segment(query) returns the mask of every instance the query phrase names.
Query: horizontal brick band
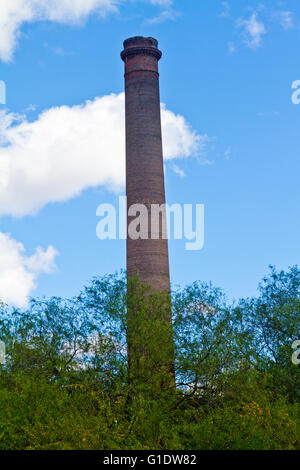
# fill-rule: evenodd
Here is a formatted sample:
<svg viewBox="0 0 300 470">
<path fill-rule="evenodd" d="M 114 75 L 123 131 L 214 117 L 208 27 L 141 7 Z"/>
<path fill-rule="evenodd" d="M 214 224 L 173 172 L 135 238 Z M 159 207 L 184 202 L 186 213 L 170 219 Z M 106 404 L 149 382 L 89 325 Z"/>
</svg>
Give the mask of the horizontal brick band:
<svg viewBox="0 0 300 470">
<path fill-rule="evenodd" d="M 136 47 L 130 47 L 121 52 L 121 57 L 124 62 L 125 62 L 127 57 L 131 55 L 140 55 L 138 54 L 147 55 L 151 55 L 155 57 L 159 61 L 162 56 L 162 52 L 158 49 L 154 47 L 146 47 L 138 46 Z"/>
</svg>

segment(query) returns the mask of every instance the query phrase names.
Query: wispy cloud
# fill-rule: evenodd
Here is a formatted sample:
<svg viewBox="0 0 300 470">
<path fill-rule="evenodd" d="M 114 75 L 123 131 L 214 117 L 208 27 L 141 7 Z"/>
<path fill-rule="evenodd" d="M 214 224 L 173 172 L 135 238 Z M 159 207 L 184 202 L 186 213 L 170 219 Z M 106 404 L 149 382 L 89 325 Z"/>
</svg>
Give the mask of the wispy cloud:
<svg viewBox="0 0 300 470">
<path fill-rule="evenodd" d="M 223 1 L 221 5 L 222 5 L 222 9 L 223 8 L 221 13 L 220 14 L 221 17 L 226 18 L 230 17 L 230 5 L 227 1 Z"/>
<path fill-rule="evenodd" d="M 69 51 L 60 46 L 52 46 L 47 43 L 45 43 L 44 46 L 50 50 L 53 54 L 64 57 L 71 56 L 75 55 L 73 51 Z"/>
<path fill-rule="evenodd" d="M 157 5 L 162 7 L 167 8 L 171 7 L 173 4 L 173 0 L 150 0 L 150 3 L 154 4 L 152 5 Z"/>
<path fill-rule="evenodd" d="M 185 173 L 178 165 L 174 164 L 171 167 L 171 168 L 176 174 L 182 178 L 183 178 L 187 175 Z"/>
<path fill-rule="evenodd" d="M 147 19 L 146 23 L 147 22 L 149 24 L 158 24 L 164 22 L 168 20 L 174 21 L 178 18 L 179 14 L 180 13 L 172 9 L 168 9 L 163 11 L 158 15 L 152 18 Z"/>
<path fill-rule="evenodd" d="M 235 44 L 231 41 L 230 42 L 229 41 L 227 45 L 228 47 L 228 52 L 229 54 L 233 54 L 236 50 L 236 48 Z"/>
<path fill-rule="evenodd" d="M 258 16 L 256 12 L 251 14 L 250 19 L 241 18 L 237 20 L 237 27 L 242 29 L 244 36 L 244 40 L 248 47 L 255 49 L 259 47 L 261 44 L 263 36 L 267 33 L 266 28 L 264 23 L 258 19 Z"/>
<path fill-rule="evenodd" d="M 36 111 L 37 107 L 37 106 L 33 104 L 29 104 L 25 109 L 24 112 L 26 113 L 30 113 Z"/>
<path fill-rule="evenodd" d="M 231 19 L 234 23 L 236 28 L 238 28 L 241 32 L 241 38 L 248 47 L 254 50 L 261 46 L 265 35 L 271 33 L 274 23 L 278 24 L 286 31 L 293 29 L 297 23 L 294 12 L 287 10 L 276 10 L 267 8 L 265 4 L 258 4 L 255 10 L 251 7 L 246 9 L 251 12 L 249 17 L 241 17 L 235 20 L 230 13 L 230 7 L 229 2 L 222 2 L 223 10 L 220 16 L 222 17 Z M 235 42 L 231 41 L 227 43 L 228 54 L 233 54 L 236 50 L 236 44 L 240 42 L 235 39 Z"/>
<path fill-rule="evenodd" d="M 290 11 L 277 11 L 274 16 L 275 18 L 280 24 L 284 30 L 288 30 L 293 28 L 294 26 L 294 16 L 292 12 Z"/>
<path fill-rule="evenodd" d="M 168 20 L 169 20 L 173 21 L 177 19 L 180 14 L 173 7 L 173 0 L 150 0 L 151 4 L 159 6 L 162 10 L 159 13 L 159 14 L 153 17 L 146 20 L 146 23 L 151 24 L 157 24 L 162 23 Z"/>
</svg>

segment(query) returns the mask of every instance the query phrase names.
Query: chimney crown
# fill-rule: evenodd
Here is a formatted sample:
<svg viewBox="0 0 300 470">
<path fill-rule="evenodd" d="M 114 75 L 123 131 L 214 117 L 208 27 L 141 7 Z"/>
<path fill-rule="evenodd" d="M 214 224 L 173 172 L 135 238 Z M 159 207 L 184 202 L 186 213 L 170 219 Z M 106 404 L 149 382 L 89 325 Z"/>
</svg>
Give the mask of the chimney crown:
<svg viewBox="0 0 300 470">
<path fill-rule="evenodd" d="M 144 55 L 150 55 L 154 56 L 158 61 L 162 56 L 162 52 L 158 48 L 158 41 L 151 37 L 136 36 L 126 39 L 124 42 L 124 49 L 121 54 L 121 57 L 124 62 L 126 62 L 127 57 L 131 55 L 143 54 Z"/>
</svg>

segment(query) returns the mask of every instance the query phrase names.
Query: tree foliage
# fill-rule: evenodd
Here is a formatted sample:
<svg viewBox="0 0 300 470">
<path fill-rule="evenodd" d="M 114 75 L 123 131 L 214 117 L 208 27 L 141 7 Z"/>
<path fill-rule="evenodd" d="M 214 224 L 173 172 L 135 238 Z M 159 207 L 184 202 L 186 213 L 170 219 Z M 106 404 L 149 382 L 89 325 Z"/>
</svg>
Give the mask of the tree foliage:
<svg viewBox="0 0 300 470">
<path fill-rule="evenodd" d="M 77 298 L 66 300 L 58 298 L 32 300 L 29 309 L 22 311 L 0 304 L 0 339 L 6 343 L 6 363 L 0 367 L 0 449 L 296 449 L 300 447 L 299 437 L 300 383 L 299 367 L 291 362 L 293 341 L 300 339 L 300 272 L 297 266 L 278 273 L 274 267 L 259 286 L 259 295 L 255 298 L 243 299 L 232 305 L 228 303 L 223 292 L 210 284 L 198 282 L 172 293 L 173 334 L 175 349 L 176 386 L 165 380 L 163 387 L 152 387 L 162 379 L 164 353 L 169 357 L 170 351 L 161 320 L 170 306 L 163 294 L 145 293 L 145 287 L 136 282 L 129 294 L 126 290 L 126 277 L 124 273 L 93 279 Z M 133 343 L 137 349 L 142 347 L 136 368 L 142 372 L 133 378 L 128 375 L 127 338 L 127 304 L 134 308 L 136 327 Z M 147 369 L 142 358 L 147 357 Z"/>
</svg>

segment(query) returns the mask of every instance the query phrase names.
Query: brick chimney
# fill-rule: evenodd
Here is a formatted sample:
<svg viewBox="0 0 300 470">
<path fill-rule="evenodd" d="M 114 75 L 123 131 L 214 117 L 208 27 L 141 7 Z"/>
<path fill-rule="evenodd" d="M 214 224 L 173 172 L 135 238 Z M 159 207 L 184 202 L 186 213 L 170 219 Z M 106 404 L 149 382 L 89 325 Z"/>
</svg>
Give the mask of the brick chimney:
<svg viewBox="0 0 300 470">
<path fill-rule="evenodd" d="M 124 43 L 124 49 L 121 56 L 125 64 L 126 124 L 126 187 L 128 208 L 135 204 L 143 204 L 148 208 L 149 220 L 148 239 L 132 240 L 128 235 L 127 240 L 127 272 L 129 277 L 139 276 L 141 281 L 150 285 L 157 291 L 170 291 L 168 248 L 168 241 L 162 236 L 165 214 L 161 214 L 159 228 L 156 239 L 151 239 L 151 229 L 150 212 L 152 204 L 165 204 L 165 195 L 160 106 L 159 83 L 158 62 L 162 55 L 158 48 L 158 40 L 138 36 L 128 39 Z M 128 226 L 133 217 L 128 217 Z"/>
<path fill-rule="evenodd" d="M 168 242 L 166 235 L 165 193 L 160 104 L 158 64 L 162 54 L 158 48 L 158 42 L 154 38 L 137 36 L 124 41 L 124 49 L 120 55 L 125 64 L 126 126 L 126 186 L 128 211 L 135 204 L 143 204 L 148 210 L 148 225 L 143 238 L 133 239 L 127 232 L 127 272 L 128 280 L 138 275 L 141 282 L 150 286 L 152 291 L 165 293 L 167 300 L 159 318 L 157 310 L 150 309 L 145 320 L 137 319 L 137 306 L 131 307 L 128 303 L 127 322 L 128 360 L 130 376 L 135 380 L 155 382 L 153 364 L 159 364 L 158 368 L 160 373 L 159 387 L 173 388 L 175 384 L 174 379 L 174 349 L 171 312 L 169 296 L 170 292 L 170 284 L 168 250 Z M 158 224 L 151 227 L 151 205 L 163 205 Z M 156 345 L 150 337 L 144 330 L 152 331 L 157 339 Z M 139 214 L 132 214 L 127 218 L 128 226 Z M 151 324 L 152 319 L 154 324 L 155 334 Z M 130 288 L 128 282 L 128 293 Z"/>
</svg>

